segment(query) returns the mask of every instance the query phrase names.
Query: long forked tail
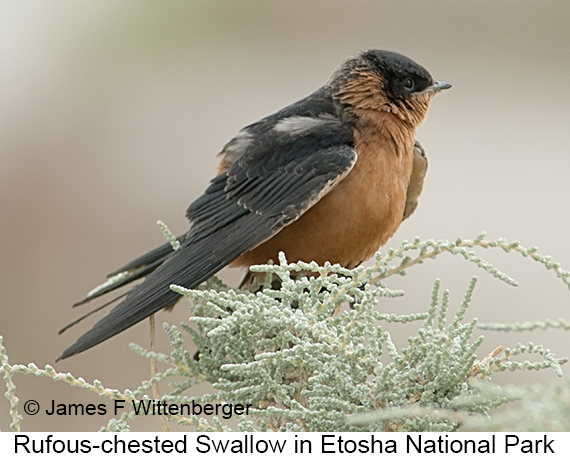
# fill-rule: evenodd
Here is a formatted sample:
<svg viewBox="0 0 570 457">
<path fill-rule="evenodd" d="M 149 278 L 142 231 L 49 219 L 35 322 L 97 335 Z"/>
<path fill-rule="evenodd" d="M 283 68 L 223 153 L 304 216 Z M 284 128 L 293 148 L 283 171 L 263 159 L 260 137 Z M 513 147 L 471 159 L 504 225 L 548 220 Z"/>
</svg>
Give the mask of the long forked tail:
<svg viewBox="0 0 570 457">
<path fill-rule="evenodd" d="M 247 251 L 262 242 L 274 225 L 274 221 L 249 211 L 244 217 L 230 223 L 204 238 L 201 233 L 198 239 L 186 238 L 180 248 L 161 257 L 157 255 L 164 252 L 164 247 L 158 248 L 147 255 L 147 259 L 153 259 L 151 270 L 144 281 L 129 291 L 124 300 L 120 303 L 63 353 L 57 360 L 66 358 L 84 351 L 127 329 L 161 309 L 174 305 L 182 296 L 170 290 L 170 285 L 174 284 L 189 288 L 194 288 Z M 254 225 L 260 230 L 250 230 Z"/>
<path fill-rule="evenodd" d="M 105 282 L 89 292 L 85 298 L 73 304 L 73 308 L 88 303 L 97 298 L 105 295 L 148 275 L 162 265 L 167 258 L 173 254 L 173 248 L 169 243 L 165 243 L 128 263 L 121 268 L 109 273 Z M 126 297 L 131 292 L 125 292 L 84 314 L 64 327 L 57 333 L 61 334 L 85 319 L 119 300 Z"/>
<path fill-rule="evenodd" d="M 122 267 L 108 274 L 105 282 L 89 292 L 85 298 L 75 303 L 73 307 L 79 306 L 89 302 L 94 299 L 116 290 L 141 278 L 145 277 L 161 265 L 173 252 L 173 248 L 168 242 L 135 259 Z M 121 296 L 102 306 L 103 307 L 117 300 Z"/>
</svg>

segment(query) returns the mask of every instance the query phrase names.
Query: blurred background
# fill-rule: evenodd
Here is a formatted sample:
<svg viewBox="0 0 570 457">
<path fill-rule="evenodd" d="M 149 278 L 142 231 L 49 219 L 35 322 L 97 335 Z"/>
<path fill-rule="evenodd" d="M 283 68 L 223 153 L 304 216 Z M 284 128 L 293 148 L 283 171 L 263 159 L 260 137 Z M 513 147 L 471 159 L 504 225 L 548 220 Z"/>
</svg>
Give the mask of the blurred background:
<svg viewBox="0 0 570 457">
<path fill-rule="evenodd" d="M 563 1 L 376 1 L 301 1 L 267 2 L 259 0 L 175 1 L 3 1 L 0 5 L 0 299 L 0 329 L 11 363 L 53 364 L 57 356 L 96 321 L 92 319 L 58 337 L 57 331 L 83 312 L 70 307 L 114 269 L 164 241 L 155 220 L 163 219 L 176 234 L 187 229 L 184 211 L 214 176 L 217 152 L 242 127 L 305 96 L 323 84 L 340 61 L 364 49 L 377 48 L 401 52 L 428 68 L 434 78 L 453 83 L 453 89 L 438 95 L 417 135 L 427 151 L 430 166 L 419 208 L 388 244 L 393 247 L 416 237 L 440 239 L 471 238 L 486 230 L 490 240 L 501 237 L 536 246 L 570 270 L 569 216 L 568 211 L 570 152 L 570 3 Z M 518 254 L 478 250 L 480 255 L 519 281 L 517 289 L 502 283 L 451 254 L 411 269 L 405 278 L 390 278 L 388 286 L 406 291 L 406 296 L 378 304 L 388 312 L 420 312 L 426 309 L 435 277 L 451 292 L 452 311 L 456 310 L 472 275 L 480 277 L 468 317 L 484 322 L 515 322 L 570 316 L 570 291 L 552 272 Z M 117 389 L 133 388 L 149 376 L 149 362 L 131 353 L 129 341 L 148 347 L 148 322 L 144 322 L 92 350 L 57 364 L 56 369 Z M 42 413 L 23 419 L 25 431 L 98 430 L 111 416 L 55 417 L 42 414 L 51 403 L 111 403 L 64 384 L 28 376 L 14 375 L 21 407 L 29 398 L 40 402 Z M 561 330 L 537 331 L 521 335 L 488 333 L 479 353 L 482 358 L 499 345 L 513 346 L 519 341 L 543 344 L 560 356 L 570 356 L 570 334 Z M 493 381 L 519 384 L 560 382 L 551 371 L 497 375 Z M 158 350 L 168 350 L 161 323 L 186 321 L 189 309 L 183 301 L 170 313 L 157 314 Z M 133 422 L 133 430 L 158 430 L 158 419 L 148 418 Z M 0 399 L 0 428 L 7 431 L 9 421 L 7 400 Z M 408 333 L 396 326 L 393 337 L 400 348 L 405 344 Z M 242 272 L 222 272 L 223 279 L 237 285 Z"/>
</svg>

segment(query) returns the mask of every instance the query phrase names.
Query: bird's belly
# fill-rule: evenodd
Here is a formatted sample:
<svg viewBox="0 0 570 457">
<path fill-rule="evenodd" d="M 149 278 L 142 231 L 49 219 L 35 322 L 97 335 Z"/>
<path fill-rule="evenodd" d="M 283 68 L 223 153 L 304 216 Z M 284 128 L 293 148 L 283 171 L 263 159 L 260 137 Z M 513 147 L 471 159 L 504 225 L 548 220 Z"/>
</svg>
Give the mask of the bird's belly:
<svg viewBox="0 0 570 457">
<path fill-rule="evenodd" d="M 303 261 L 307 262 L 314 261 L 322 265 L 327 261 L 340 264 L 345 267 L 352 268 L 371 257 L 394 233 L 401 223 L 406 200 L 406 194 L 412 167 L 412 157 L 411 148 L 397 154 L 392 150 L 382 150 L 371 146 L 358 148 L 359 157 L 354 167 L 344 180 L 299 218 L 272 237 L 233 262 L 230 266 L 246 266 L 266 263 L 270 259 L 276 262 L 280 251 L 284 252 L 289 262 Z"/>
</svg>

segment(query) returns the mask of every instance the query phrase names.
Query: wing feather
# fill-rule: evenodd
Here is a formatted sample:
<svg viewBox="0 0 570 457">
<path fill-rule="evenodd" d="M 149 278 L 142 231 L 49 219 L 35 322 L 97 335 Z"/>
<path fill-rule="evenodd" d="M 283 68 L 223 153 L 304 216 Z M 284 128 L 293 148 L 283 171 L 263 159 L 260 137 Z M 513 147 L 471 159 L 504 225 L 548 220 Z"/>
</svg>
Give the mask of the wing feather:
<svg viewBox="0 0 570 457">
<path fill-rule="evenodd" d="M 180 239 L 181 247 L 173 252 L 167 243 L 122 267 L 127 270 L 140 268 L 147 275 L 145 280 L 133 288 L 121 302 L 62 354 L 59 360 L 81 352 L 117 334 L 161 309 L 173 305 L 181 297 L 169 289 L 170 283 L 193 288 L 242 255 L 260 244 L 297 219 L 350 172 L 357 158 L 353 145 L 352 126 L 348 122 L 328 116 L 322 120 L 327 128 L 320 128 L 319 116 L 300 108 L 289 108 L 248 128 L 240 136 L 247 138 L 247 146 L 241 154 L 236 154 L 234 145 L 231 160 L 226 160 L 227 170 L 215 177 L 203 195 L 189 206 L 187 213 L 192 228 Z M 295 115 L 295 121 L 289 124 L 285 121 L 279 129 L 272 128 L 278 120 Z M 306 129 L 302 128 L 303 114 L 308 120 Z M 295 132 L 289 132 L 283 126 L 294 125 Z M 299 106 L 311 106 L 304 99 Z"/>
</svg>

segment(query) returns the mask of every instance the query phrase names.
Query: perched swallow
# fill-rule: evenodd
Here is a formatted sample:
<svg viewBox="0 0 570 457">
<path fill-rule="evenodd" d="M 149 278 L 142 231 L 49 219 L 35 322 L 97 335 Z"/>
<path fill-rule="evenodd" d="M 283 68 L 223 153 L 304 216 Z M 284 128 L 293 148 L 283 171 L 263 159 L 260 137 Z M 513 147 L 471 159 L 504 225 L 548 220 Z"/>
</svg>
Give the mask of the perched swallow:
<svg viewBox="0 0 570 457">
<path fill-rule="evenodd" d="M 130 290 L 119 304 L 63 353 L 58 360 L 80 353 L 114 336 L 163 308 L 172 307 L 181 297 L 169 288 L 172 283 L 192 289 L 226 266 L 243 267 L 278 260 L 278 252 L 284 251 L 289 262 L 314 261 L 320 264 L 329 261 L 351 269 L 371 257 L 394 233 L 400 225 L 416 208 L 427 167 L 425 153 L 415 138 L 416 128 L 424 119 L 433 96 L 451 84 L 434 81 L 426 69 L 406 57 L 394 52 L 370 50 L 348 59 L 337 68 L 325 85 L 309 96 L 241 130 L 223 149 L 217 175 L 203 194 L 189 206 L 186 214 L 191 224 L 189 231 L 179 237 L 180 247 L 175 252 L 167 242 L 108 275 L 116 279 L 113 283 L 98 289 L 80 303 L 84 303 L 142 277 L 144 281 Z"/>
</svg>

